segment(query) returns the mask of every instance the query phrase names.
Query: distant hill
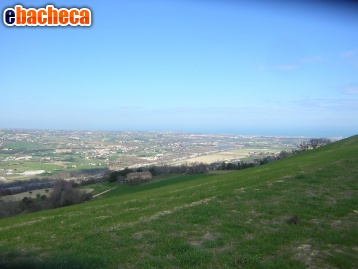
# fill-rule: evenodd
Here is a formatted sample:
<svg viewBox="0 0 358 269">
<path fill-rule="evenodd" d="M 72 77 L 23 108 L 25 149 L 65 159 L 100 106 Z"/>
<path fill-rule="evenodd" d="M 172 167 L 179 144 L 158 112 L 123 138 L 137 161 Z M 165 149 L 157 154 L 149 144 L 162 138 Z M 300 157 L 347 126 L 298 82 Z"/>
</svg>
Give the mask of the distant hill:
<svg viewBox="0 0 358 269">
<path fill-rule="evenodd" d="M 226 174 L 181 175 L 136 186 L 113 185 L 118 187 L 104 194 L 101 199 L 74 206 L 19 216 L 0 220 L 0 268 L 230 268 L 358 268 L 358 135 L 266 165 Z"/>
</svg>

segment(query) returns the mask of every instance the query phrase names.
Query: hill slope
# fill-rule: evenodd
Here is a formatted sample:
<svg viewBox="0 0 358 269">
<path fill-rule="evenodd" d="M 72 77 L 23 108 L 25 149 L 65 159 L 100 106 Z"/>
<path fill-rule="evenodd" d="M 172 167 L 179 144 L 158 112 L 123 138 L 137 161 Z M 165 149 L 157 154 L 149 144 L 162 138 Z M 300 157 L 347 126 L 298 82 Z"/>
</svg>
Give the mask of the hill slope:
<svg viewBox="0 0 358 269">
<path fill-rule="evenodd" d="M 156 182 L 134 187 L 122 186 L 105 194 L 103 199 L 75 206 L 9 218 L 0 220 L 0 268 L 7 268 L 189 268 L 195 267 L 208 268 L 358 268 L 358 262 L 358 164 L 358 135 L 318 149 L 297 155 L 277 162 L 254 168 L 221 175 L 193 175 L 172 177 L 169 181 Z"/>
</svg>

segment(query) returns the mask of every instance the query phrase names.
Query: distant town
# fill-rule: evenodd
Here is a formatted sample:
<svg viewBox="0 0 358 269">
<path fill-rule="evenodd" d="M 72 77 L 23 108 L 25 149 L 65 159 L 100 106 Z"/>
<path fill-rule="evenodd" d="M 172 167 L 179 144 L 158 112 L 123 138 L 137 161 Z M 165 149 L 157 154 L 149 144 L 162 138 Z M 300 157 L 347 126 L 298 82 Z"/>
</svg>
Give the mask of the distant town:
<svg viewBox="0 0 358 269">
<path fill-rule="evenodd" d="M 8 181 L 25 179 L 35 177 L 46 177 L 62 172 L 86 169 L 107 168 L 111 170 L 117 170 L 125 168 L 146 167 L 157 165 L 178 165 L 192 163 L 202 163 L 227 162 L 250 161 L 270 156 L 274 156 L 283 150 L 295 149 L 300 143 L 309 139 L 304 137 L 248 136 L 244 135 L 214 134 L 201 134 L 174 132 L 155 132 L 85 131 L 51 130 L 0 129 L 0 181 Z"/>
</svg>

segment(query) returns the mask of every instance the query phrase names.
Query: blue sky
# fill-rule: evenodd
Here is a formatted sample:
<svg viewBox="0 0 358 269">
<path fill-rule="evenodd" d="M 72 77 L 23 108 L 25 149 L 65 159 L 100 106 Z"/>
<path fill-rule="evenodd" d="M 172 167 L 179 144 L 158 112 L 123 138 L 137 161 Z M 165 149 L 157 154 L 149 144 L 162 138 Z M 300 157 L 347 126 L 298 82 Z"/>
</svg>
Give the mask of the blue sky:
<svg viewBox="0 0 358 269">
<path fill-rule="evenodd" d="M 87 7 L 92 10 L 92 27 L 6 27 L 2 22 L 0 28 L 0 128 L 8 128 L 130 130 L 158 130 L 266 135 L 347 136 L 358 134 L 358 6 L 345 2 L 341 5 L 324 4 L 324 1 L 284 4 L 280 1 L 253 1 L 207 0 L 192 1 L 186 0 L 129 1 L 51 1 L 57 7 Z M 21 4 L 25 7 L 45 7 L 48 1 L 1 1 L 1 13 L 6 8 Z"/>
</svg>

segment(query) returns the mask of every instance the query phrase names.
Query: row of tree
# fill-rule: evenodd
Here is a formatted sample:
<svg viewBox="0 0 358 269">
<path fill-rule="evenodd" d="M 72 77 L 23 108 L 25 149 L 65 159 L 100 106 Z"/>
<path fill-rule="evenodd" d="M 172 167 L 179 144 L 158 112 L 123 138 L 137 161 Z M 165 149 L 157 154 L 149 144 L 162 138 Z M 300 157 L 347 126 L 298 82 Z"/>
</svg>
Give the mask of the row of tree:
<svg viewBox="0 0 358 269">
<path fill-rule="evenodd" d="M 317 148 L 331 143 L 331 140 L 326 138 L 314 138 L 310 140 L 302 142 L 299 146 L 299 150 L 301 151 L 305 151 L 311 149 L 315 149 Z"/>
<path fill-rule="evenodd" d="M 156 176 L 168 174 L 198 174 L 205 173 L 211 170 L 239 170 L 254 167 L 255 163 L 244 162 L 232 163 L 225 163 L 227 162 L 220 163 L 215 163 L 207 164 L 201 163 L 197 163 L 183 164 L 178 166 L 164 165 L 158 165 L 147 168 L 130 169 L 128 167 L 122 170 L 112 172 L 105 176 L 106 180 L 110 182 L 124 182 L 127 175 L 132 172 L 136 172 L 149 171 L 153 177 Z M 267 162 L 263 161 L 262 164 Z"/>
<path fill-rule="evenodd" d="M 295 154 L 311 149 L 314 149 L 321 146 L 331 143 L 331 139 L 321 138 L 316 138 L 301 143 L 298 148 L 290 151 L 281 151 L 278 155 L 274 156 L 270 156 L 250 162 L 246 162 L 228 163 L 224 162 L 219 164 L 218 162 L 209 164 L 199 163 L 183 164 L 179 166 L 161 165 L 153 166 L 150 168 L 144 168 L 132 169 L 126 168 L 122 170 L 112 172 L 107 175 L 107 179 L 109 182 L 124 181 L 124 180 L 128 173 L 135 172 L 140 172 L 146 170 L 150 172 L 154 176 L 166 174 L 194 174 L 205 173 L 210 170 L 240 170 L 249 168 L 253 167 L 257 165 L 263 165 L 276 160 L 288 157 Z"/>
<path fill-rule="evenodd" d="M 305 141 L 300 144 L 297 149 L 294 149 L 290 151 L 281 151 L 276 157 L 276 159 L 280 159 L 288 157 L 302 152 L 320 147 L 331 143 L 331 141 L 330 139 L 322 138 L 316 138 L 308 141 Z"/>
<path fill-rule="evenodd" d="M 255 163 L 253 162 L 247 162 L 229 163 L 223 162 L 220 168 L 220 170 L 240 170 L 249 168 L 254 167 L 255 167 Z"/>
</svg>

